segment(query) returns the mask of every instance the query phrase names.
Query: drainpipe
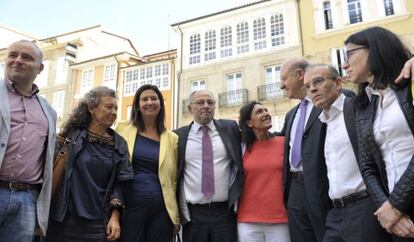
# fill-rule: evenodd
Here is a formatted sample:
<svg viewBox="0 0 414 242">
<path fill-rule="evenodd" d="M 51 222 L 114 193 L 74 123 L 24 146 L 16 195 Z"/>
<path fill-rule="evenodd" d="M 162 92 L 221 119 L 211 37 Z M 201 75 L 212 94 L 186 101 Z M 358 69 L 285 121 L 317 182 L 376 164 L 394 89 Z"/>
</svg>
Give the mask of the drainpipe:
<svg viewBox="0 0 414 242">
<path fill-rule="evenodd" d="M 300 0 L 297 0 L 297 6 L 296 4 L 297 9 L 299 25 L 299 36 L 300 34 L 299 38 L 301 47 L 301 56 L 304 57 L 304 51 L 303 36 L 302 23 L 301 19 L 300 4 Z"/>
<path fill-rule="evenodd" d="M 180 89 L 180 85 L 182 73 L 183 57 L 183 33 L 180 27 L 180 25 L 177 25 L 177 27 L 180 33 L 180 66 L 177 73 L 177 80 L 175 81 L 174 90 L 175 107 L 175 111 L 176 115 L 175 122 L 173 125 L 173 129 L 178 128 L 178 123 L 180 114 L 180 108 L 182 105 L 179 101 Z"/>
</svg>

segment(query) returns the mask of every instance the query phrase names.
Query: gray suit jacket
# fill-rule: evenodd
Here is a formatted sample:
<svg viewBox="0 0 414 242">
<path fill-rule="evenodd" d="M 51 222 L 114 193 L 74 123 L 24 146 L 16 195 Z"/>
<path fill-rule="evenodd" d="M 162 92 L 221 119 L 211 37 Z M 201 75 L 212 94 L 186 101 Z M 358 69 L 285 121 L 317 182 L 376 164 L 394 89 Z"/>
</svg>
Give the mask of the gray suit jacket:
<svg viewBox="0 0 414 242">
<path fill-rule="evenodd" d="M 48 121 L 48 133 L 45 162 L 43 176 L 43 184 L 37 200 L 37 218 L 38 224 L 43 234 L 45 234 L 47 228 L 49 213 L 51 194 L 52 178 L 53 162 L 55 149 L 56 135 L 56 113 L 44 98 L 36 95 L 43 111 Z M 11 123 L 10 118 L 10 110 L 9 95 L 6 84 L 4 79 L 0 81 L 0 96 L 2 99 L 2 105 L 0 105 L 0 168 L 2 165 L 4 156 L 10 134 L 10 127 Z"/>
</svg>

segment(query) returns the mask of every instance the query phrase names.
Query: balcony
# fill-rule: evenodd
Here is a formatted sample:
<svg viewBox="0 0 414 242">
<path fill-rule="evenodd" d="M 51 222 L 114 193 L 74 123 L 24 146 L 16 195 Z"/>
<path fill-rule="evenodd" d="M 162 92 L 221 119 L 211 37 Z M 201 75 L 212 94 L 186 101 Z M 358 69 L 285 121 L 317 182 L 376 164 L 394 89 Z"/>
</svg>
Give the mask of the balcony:
<svg viewBox="0 0 414 242">
<path fill-rule="evenodd" d="M 240 90 L 236 90 L 222 93 L 219 94 L 219 108 L 224 108 L 228 107 L 239 106 L 247 103 L 248 101 L 248 90 L 246 89 L 238 89 Z"/>
<path fill-rule="evenodd" d="M 280 83 L 272 83 L 270 84 L 262 85 L 257 87 L 258 91 L 258 100 L 260 101 L 271 100 L 280 99 L 286 97 L 286 96 L 283 90 L 280 89 Z"/>
</svg>

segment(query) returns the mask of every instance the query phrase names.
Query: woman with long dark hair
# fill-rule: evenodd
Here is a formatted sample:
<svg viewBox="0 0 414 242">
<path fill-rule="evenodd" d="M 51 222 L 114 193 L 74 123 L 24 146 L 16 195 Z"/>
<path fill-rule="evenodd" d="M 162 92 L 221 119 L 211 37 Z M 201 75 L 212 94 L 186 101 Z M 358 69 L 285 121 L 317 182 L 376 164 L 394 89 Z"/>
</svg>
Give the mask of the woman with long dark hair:
<svg viewBox="0 0 414 242">
<path fill-rule="evenodd" d="M 253 101 L 243 106 L 240 110 L 239 125 L 241 130 L 243 146 L 245 151 L 243 157 L 244 179 L 243 193 L 239 201 L 238 212 L 238 233 L 240 242 L 258 241 L 265 242 L 289 242 L 290 240 L 287 222 L 287 212 L 283 202 L 283 165 L 284 137 L 275 135 L 268 130 L 272 127 L 271 117 L 268 112 L 267 108 L 258 102 Z"/>
<path fill-rule="evenodd" d="M 131 113 L 131 120 L 127 123 L 120 124 L 117 129 L 120 133 L 127 141 L 134 172 L 134 178 L 129 185 L 126 191 L 126 214 L 122 223 L 123 227 L 121 235 L 121 241 L 130 242 L 169 242 L 173 236 L 178 232 L 179 224 L 178 207 L 176 197 L 177 148 L 178 137 L 175 133 L 166 130 L 164 125 L 165 119 L 165 112 L 164 99 L 157 86 L 147 84 L 140 87 L 137 91 L 134 97 Z"/>
<path fill-rule="evenodd" d="M 353 34 L 346 39 L 346 62 L 343 67 L 347 70 L 350 80 L 358 85 L 358 92 L 356 100 L 356 119 L 359 142 L 359 156 L 361 172 L 372 200 L 378 208 L 375 214 L 383 227 L 389 232 L 393 232 L 392 241 L 413 241 L 402 237 L 412 237 L 414 229 L 410 218 L 414 213 L 414 114 L 413 99 L 411 91 L 411 81 L 405 80 L 399 85 L 395 85 L 394 81 L 399 75 L 406 61 L 410 58 L 411 54 L 398 37 L 393 33 L 381 27 L 372 27 Z"/>
</svg>

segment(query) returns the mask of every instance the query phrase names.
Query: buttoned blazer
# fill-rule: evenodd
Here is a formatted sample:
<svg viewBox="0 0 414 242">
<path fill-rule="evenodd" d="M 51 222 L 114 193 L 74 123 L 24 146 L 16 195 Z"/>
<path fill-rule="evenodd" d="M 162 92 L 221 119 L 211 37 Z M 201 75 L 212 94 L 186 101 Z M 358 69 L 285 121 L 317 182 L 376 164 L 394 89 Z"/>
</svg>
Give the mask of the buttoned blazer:
<svg viewBox="0 0 414 242">
<path fill-rule="evenodd" d="M 313 107 L 303 133 L 301 151 L 302 164 L 304 172 L 304 186 L 308 204 L 309 212 L 315 232 L 322 239 L 325 229 L 325 222 L 326 214 L 332 206 L 331 200 L 328 195 L 328 189 L 329 185 L 327 175 L 327 170 L 324 155 L 324 147 L 326 132 L 326 124 L 322 123 L 318 117 L 323 109 Z M 284 126 L 281 133 L 285 135 L 284 158 L 284 200 L 286 206 L 288 200 L 291 181 L 290 165 L 289 160 L 290 147 L 289 145 L 292 126 L 295 115 L 299 108 L 299 103 L 287 113 Z"/>
<path fill-rule="evenodd" d="M 213 122 L 224 144 L 227 153 L 231 159 L 231 171 L 229 185 L 228 203 L 229 209 L 232 209 L 235 203 L 239 198 L 242 190 L 243 184 L 242 158 L 241 151 L 241 141 L 240 130 L 237 123 L 233 120 L 220 119 L 218 120 L 214 119 Z M 180 215 L 181 223 L 184 224 L 191 220 L 186 202 L 185 195 L 180 192 L 183 180 L 185 165 L 185 154 L 188 137 L 189 132 L 193 123 L 189 124 L 173 131 L 178 134 L 179 138 L 178 147 L 178 159 L 179 163 L 178 168 L 177 198 L 179 199 Z"/>
<path fill-rule="evenodd" d="M 36 207 L 37 217 L 37 221 L 43 235 L 45 235 L 47 229 L 50 207 L 51 193 L 52 179 L 53 163 L 56 139 L 56 120 L 57 116 L 56 113 L 46 100 L 40 96 L 36 95 L 48 123 L 48 135 L 47 139 L 46 152 L 43 174 L 43 184 L 38 196 Z M 0 80 L 0 97 L 2 97 L 2 103 L 0 106 L 0 168 L 2 165 L 11 129 L 10 110 L 9 95 L 6 84 L 6 80 Z"/>
<path fill-rule="evenodd" d="M 168 213 L 173 223 L 177 225 L 179 224 L 179 215 L 176 194 L 177 167 L 178 163 L 177 158 L 177 154 L 178 136 L 174 133 L 170 131 L 164 131 L 160 137 L 160 142 L 159 163 L 158 176 L 161 186 L 164 202 Z M 119 123 L 116 128 L 116 131 L 127 141 L 129 153 L 132 157 L 134 149 L 136 137 L 138 130 L 132 123 Z"/>
</svg>

